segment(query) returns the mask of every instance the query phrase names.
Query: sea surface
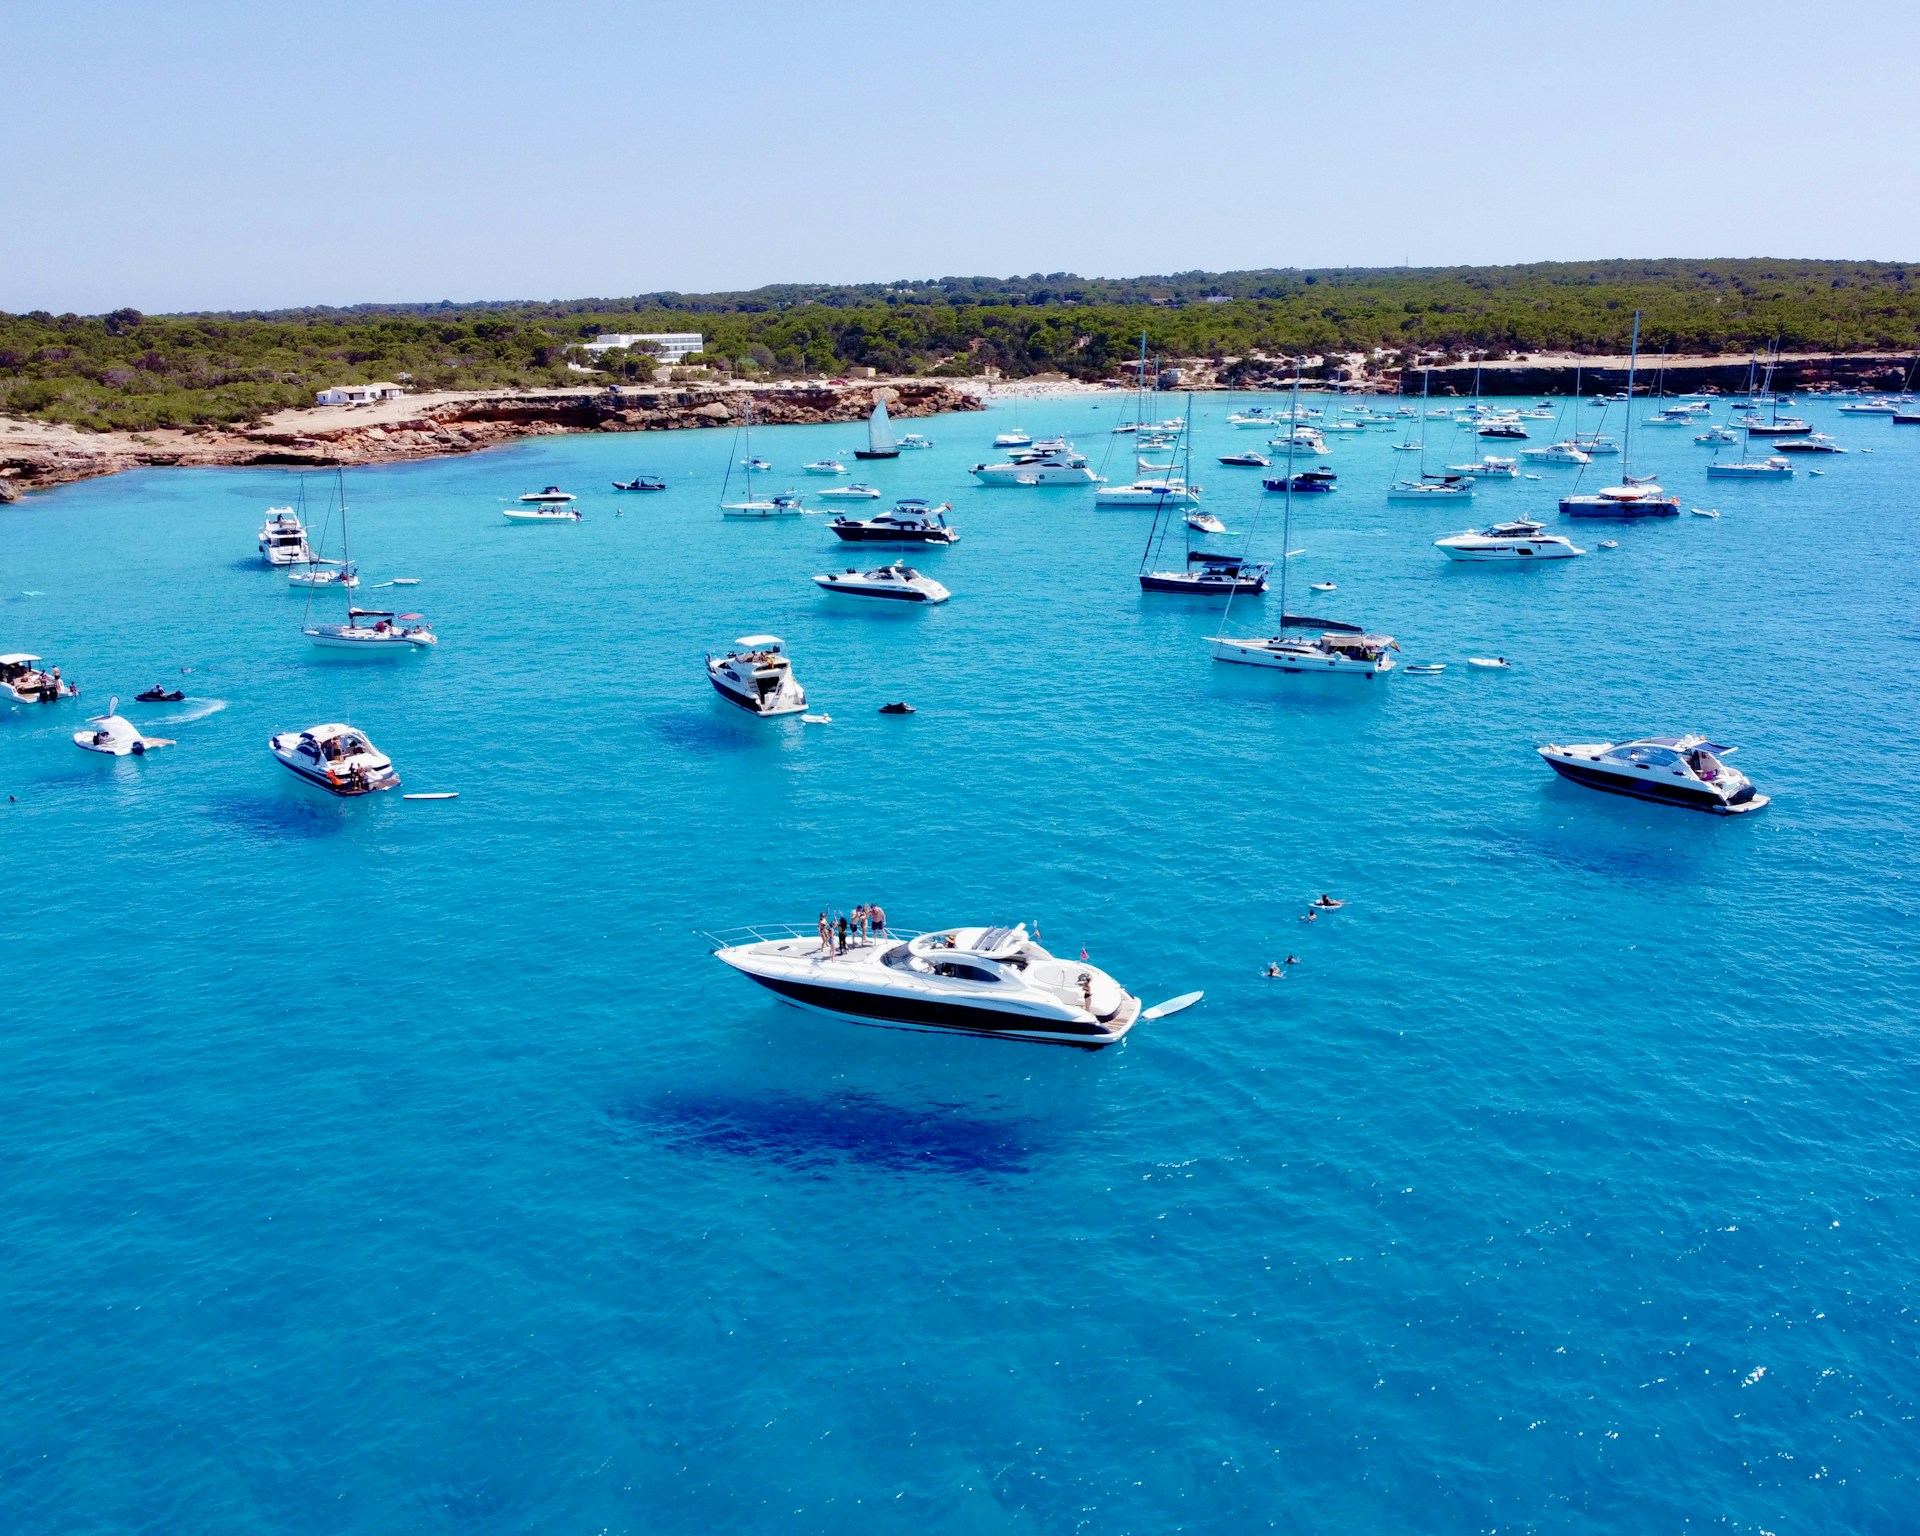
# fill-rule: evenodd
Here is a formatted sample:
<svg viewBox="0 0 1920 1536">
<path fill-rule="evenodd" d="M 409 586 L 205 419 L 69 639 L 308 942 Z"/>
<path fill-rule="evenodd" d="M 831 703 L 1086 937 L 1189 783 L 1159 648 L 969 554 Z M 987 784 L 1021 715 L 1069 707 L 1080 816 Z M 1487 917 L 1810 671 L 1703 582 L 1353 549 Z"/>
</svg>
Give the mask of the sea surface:
<svg viewBox="0 0 1920 1536">
<path fill-rule="evenodd" d="M 550 437 L 483 454 L 344 474 L 361 596 L 429 615 L 439 650 L 387 666 L 323 659 L 299 634 L 307 602 L 253 553 L 264 510 L 299 498 L 338 553 L 331 474 L 154 470 L 74 485 L 0 509 L 0 647 L 58 659 L 83 700 L 0 713 L 0 874 L 7 958 L 0 1042 L 0 1530 L 32 1532 L 1908 1532 L 1920 1527 L 1916 849 L 1920 430 L 1805 406 L 1851 453 L 1806 460 L 1791 484 L 1707 483 L 1691 431 L 1637 432 L 1635 465 L 1719 519 L 1565 527 L 1590 555 L 1529 570 L 1448 564 L 1434 537 L 1553 504 L 1575 471 L 1484 486 L 1470 510 L 1387 504 L 1397 430 L 1328 437 L 1340 491 L 1294 502 L 1288 607 L 1385 631 L 1442 676 L 1303 681 L 1211 662 L 1214 606 L 1136 590 L 1152 514 L 1094 509 L 1088 490 L 983 490 L 966 475 L 1000 428 L 1069 433 L 1113 479 L 1133 471 L 1112 395 L 1034 400 L 923 422 L 934 450 L 855 466 L 858 426 L 757 430 L 764 489 L 818 490 L 799 465 L 830 451 L 883 491 L 949 501 L 962 543 L 912 558 L 955 593 L 939 610 L 868 612 L 818 593 L 809 576 L 859 562 L 817 519 L 755 525 L 718 517 L 733 431 Z M 1025 920 L 1151 1002 L 1203 987 L 1206 1001 L 1099 1052 L 862 1028 L 783 1007 L 713 961 L 703 931 L 877 901 L 902 928 Z M 1724 820 L 1561 784 L 1533 747 L 1696 728 L 1731 746 L 1773 805 Z M 335 719 L 364 728 L 431 803 L 320 797 L 268 757 L 269 733 Z M 784 637 L 823 724 L 748 719 L 708 689 L 702 653 L 765 630 Z M 1205 505 L 1270 557 L 1283 551 L 1282 501 L 1214 456 L 1261 443 L 1211 394 L 1193 404 Z M 109 696 L 172 749 L 121 761 L 77 752 L 69 737 Z M 581 493 L 579 525 L 509 527 L 502 502 L 552 482 Z M 1429 468 L 1515 448 L 1421 419 Z M 1229 628 L 1262 633 L 1279 595 L 1235 602 Z M 611 479 L 663 473 L 668 493 L 614 496 Z M 129 703 L 155 680 L 184 685 L 184 705 Z M 1321 891 L 1349 905 L 1304 922 Z"/>
</svg>

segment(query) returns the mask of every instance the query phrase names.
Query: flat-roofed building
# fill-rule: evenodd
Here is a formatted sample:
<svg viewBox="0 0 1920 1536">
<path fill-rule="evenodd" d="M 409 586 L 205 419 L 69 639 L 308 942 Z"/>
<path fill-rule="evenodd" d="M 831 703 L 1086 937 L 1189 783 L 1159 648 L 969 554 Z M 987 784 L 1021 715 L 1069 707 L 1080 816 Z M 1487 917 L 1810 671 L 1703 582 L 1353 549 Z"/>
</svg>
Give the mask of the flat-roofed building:
<svg viewBox="0 0 1920 1536">
<path fill-rule="evenodd" d="M 316 393 L 316 403 L 322 405 L 345 405 L 373 403 L 378 401 L 402 398 L 406 392 L 398 383 L 378 382 L 367 384 L 336 385 Z"/>
<path fill-rule="evenodd" d="M 642 342 L 654 344 L 661 362 L 670 365 L 680 363 L 689 354 L 702 352 L 705 338 L 699 333 L 603 333 L 585 345 L 585 350 L 596 355 L 610 350 L 627 348 Z"/>
</svg>

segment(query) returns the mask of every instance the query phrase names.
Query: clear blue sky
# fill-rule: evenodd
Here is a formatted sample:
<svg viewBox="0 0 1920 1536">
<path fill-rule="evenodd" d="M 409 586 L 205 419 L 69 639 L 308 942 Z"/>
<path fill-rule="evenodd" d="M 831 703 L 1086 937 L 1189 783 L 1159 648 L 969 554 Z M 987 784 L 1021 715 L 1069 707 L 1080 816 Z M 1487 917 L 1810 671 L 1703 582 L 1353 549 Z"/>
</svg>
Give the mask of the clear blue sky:
<svg viewBox="0 0 1920 1536">
<path fill-rule="evenodd" d="M 0 7 L 0 309 L 96 312 L 127 303 L 149 311 L 396 300 L 610 296 L 657 289 L 1069 270 L 1092 276 L 1293 265 L 1500 262 L 1609 256 L 1771 255 L 1920 260 L 1920 5 L 1881 0 L 1659 4 L 1182 3 L 622 4 L 11 2 Z"/>
</svg>

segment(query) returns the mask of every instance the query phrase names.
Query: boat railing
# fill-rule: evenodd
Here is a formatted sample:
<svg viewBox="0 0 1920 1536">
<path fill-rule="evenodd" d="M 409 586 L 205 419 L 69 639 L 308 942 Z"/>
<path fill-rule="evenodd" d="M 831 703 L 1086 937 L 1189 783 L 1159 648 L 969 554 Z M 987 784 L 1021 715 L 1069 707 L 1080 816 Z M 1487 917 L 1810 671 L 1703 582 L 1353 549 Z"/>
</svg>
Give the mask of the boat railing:
<svg viewBox="0 0 1920 1536">
<path fill-rule="evenodd" d="M 802 924 L 774 922 L 744 925 L 718 930 L 695 930 L 715 951 L 751 944 L 796 939 L 818 939 L 818 922 Z M 922 931 L 889 927 L 864 939 L 857 939 L 849 932 L 848 948 L 883 943 L 905 942 L 921 936 Z"/>
</svg>

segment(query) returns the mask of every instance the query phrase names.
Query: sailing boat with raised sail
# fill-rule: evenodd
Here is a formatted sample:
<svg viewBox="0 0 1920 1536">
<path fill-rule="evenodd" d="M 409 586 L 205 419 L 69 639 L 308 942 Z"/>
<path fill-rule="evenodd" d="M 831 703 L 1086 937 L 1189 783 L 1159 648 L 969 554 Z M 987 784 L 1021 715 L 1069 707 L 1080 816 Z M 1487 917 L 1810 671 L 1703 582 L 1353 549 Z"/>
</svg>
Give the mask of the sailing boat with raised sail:
<svg viewBox="0 0 1920 1536">
<path fill-rule="evenodd" d="M 805 510 L 799 496 L 790 491 L 767 498 L 755 498 L 753 486 L 755 460 L 751 452 L 752 396 L 746 398 L 743 427 L 744 439 L 744 454 L 740 461 L 746 477 L 746 500 L 731 504 L 724 500 L 733 470 L 730 463 L 723 485 L 722 516 L 731 519 L 764 519 L 802 516 Z"/>
<path fill-rule="evenodd" d="M 1399 650 L 1392 636 L 1367 634 L 1359 626 L 1286 613 L 1291 534 L 1293 449 L 1289 446 L 1280 576 L 1281 598 L 1281 632 L 1266 638 L 1231 638 L 1226 632 L 1234 595 L 1229 592 L 1218 633 L 1207 641 L 1214 661 L 1263 667 L 1291 674 L 1361 675 L 1370 680 L 1376 675 L 1390 673 L 1395 665 L 1391 652 Z M 1297 363 L 1293 387 L 1292 411 L 1298 419 L 1299 368 Z M 1291 637 L 1288 629 L 1316 630 L 1320 633 Z"/>
<path fill-rule="evenodd" d="M 373 658 L 398 656 L 433 647 L 438 640 L 421 614 L 356 608 L 349 594 L 346 623 L 336 625 L 304 623 L 303 632 L 313 646 Z M 343 476 L 336 470 L 342 527 L 343 569 L 353 569 L 348 542 L 347 515 Z M 311 619 L 312 594 L 308 598 L 308 615 Z"/>
<path fill-rule="evenodd" d="M 900 450 L 891 433 L 889 418 L 884 398 L 876 397 L 873 409 L 869 419 L 869 442 L 866 450 L 855 450 L 855 457 L 859 460 L 874 460 L 899 458 Z"/>
<path fill-rule="evenodd" d="M 1679 511 L 1678 498 L 1665 495 L 1653 476 L 1634 477 L 1630 470 L 1634 408 L 1634 380 L 1641 313 L 1634 313 L 1626 403 L 1626 419 L 1622 444 L 1622 483 L 1587 494 L 1571 494 L 1559 501 L 1559 509 L 1563 516 L 1633 520 L 1651 517 L 1678 517 Z"/>
</svg>

